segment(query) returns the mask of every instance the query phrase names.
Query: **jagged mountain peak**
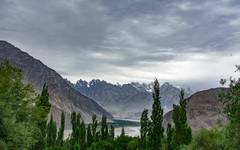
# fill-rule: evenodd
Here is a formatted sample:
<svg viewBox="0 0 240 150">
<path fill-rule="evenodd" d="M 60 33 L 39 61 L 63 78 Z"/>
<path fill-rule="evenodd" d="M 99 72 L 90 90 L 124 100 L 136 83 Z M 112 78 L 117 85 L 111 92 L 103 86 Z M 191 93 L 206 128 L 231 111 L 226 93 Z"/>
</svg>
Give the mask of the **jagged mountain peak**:
<svg viewBox="0 0 240 150">
<path fill-rule="evenodd" d="M 95 79 L 88 82 L 81 79 L 75 83 L 75 88 L 85 95 L 93 99 L 110 112 L 116 117 L 119 118 L 138 119 L 141 113 L 144 108 L 151 109 L 152 103 L 152 92 L 153 82 L 149 83 L 145 83 L 133 82 L 125 84 L 119 85 L 121 84 L 113 84 L 103 80 Z M 173 104 L 177 104 L 179 100 L 180 89 L 174 86 L 169 83 L 165 83 L 160 87 L 161 93 L 161 102 L 166 112 L 171 109 Z"/>
</svg>

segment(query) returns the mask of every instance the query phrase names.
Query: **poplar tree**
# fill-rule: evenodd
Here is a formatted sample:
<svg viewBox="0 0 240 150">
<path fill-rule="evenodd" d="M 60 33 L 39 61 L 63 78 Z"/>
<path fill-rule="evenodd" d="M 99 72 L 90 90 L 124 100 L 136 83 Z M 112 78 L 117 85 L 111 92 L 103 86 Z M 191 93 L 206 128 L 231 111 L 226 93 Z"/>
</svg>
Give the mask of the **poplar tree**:
<svg viewBox="0 0 240 150">
<path fill-rule="evenodd" d="M 65 121 L 65 115 L 63 111 L 61 114 L 61 124 L 58 132 L 57 143 L 59 146 L 63 146 L 64 135 Z"/>
<path fill-rule="evenodd" d="M 175 142 L 177 146 L 183 145 L 187 145 L 191 142 L 192 136 L 191 128 L 190 127 L 187 123 L 186 106 L 186 100 L 184 98 L 184 90 L 181 90 L 180 95 L 180 104 L 178 105 L 174 105 L 173 112 L 173 121 L 175 125 L 175 131 L 174 142 Z"/>
<path fill-rule="evenodd" d="M 47 146 L 50 147 L 54 147 L 56 143 L 57 130 L 56 123 L 53 119 L 53 117 L 51 114 L 50 120 L 47 126 L 47 138 L 46 136 Z"/>
<path fill-rule="evenodd" d="M 102 117 L 101 126 L 101 136 L 102 140 L 106 139 L 108 136 L 108 131 L 107 118 L 104 114 Z"/>
<path fill-rule="evenodd" d="M 96 134 L 98 123 L 97 118 L 95 114 L 93 114 L 92 117 L 92 131 L 93 141 L 96 141 L 97 137 L 96 138 Z"/>
<path fill-rule="evenodd" d="M 171 124 L 168 123 L 167 128 L 167 149 L 170 150 L 174 150 L 174 145 L 173 140 L 174 134 L 174 130 L 171 125 Z"/>
<path fill-rule="evenodd" d="M 162 127 L 163 117 L 163 110 L 161 106 L 160 99 L 160 88 L 159 83 L 157 79 L 155 79 L 154 84 L 153 99 L 154 101 L 152 107 L 152 111 L 150 127 L 149 139 L 150 145 L 149 145 L 150 150 L 160 150 L 161 148 L 161 144 L 162 144 L 164 128 Z"/>
<path fill-rule="evenodd" d="M 109 134 L 111 135 L 109 135 L 112 140 L 114 139 L 115 135 L 114 126 L 112 124 L 110 127 L 110 133 Z"/>
<path fill-rule="evenodd" d="M 86 148 L 86 133 L 85 124 L 83 120 L 82 121 L 81 117 L 79 113 L 80 124 L 79 129 L 79 135 L 80 133 L 79 137 L 81 150 L 85 150 Z"/>
<path fill-rule="evenodd" d="M 125 130 L 123 126 L 122 128 L 120 137 L 124 137 L 125 135 Z"/>
<path fill-rule="evenodd" d="M 41 112 L 39 116 L 41 119 L 38 120 L 37 123 L 40 130 L 40 134 L 38 142 L 32 147 L 32 149 L 37 150 L 43 150 L 46 145 L 46 132 L 47 127 L 48 113 L 50 112 L 51 104 L 49 102 L 49 98 L 48 87 L 46 83 L 44 83 L 41 94 L 38 97 L 38 101 L 36 103 L 36 107 L 38 107 L 40 111 Z"/>
<path fill-rule="evenodd" d="M 78 134 L 77 121 L 77 117 L 76 112 L 72 112 L 71 117 L 72 130 L 71 139 L 71 149 L 75 149 L 73 148 L 79 143 L 78 140 Z"/>
<path fill-rule="evenodd" d="M 148 112 L 148 111 L 149 110 L 145 109 L 144 110 L 142 113 L 140 121 L 141 126 L 140 131 L 140 140 L 141 148 L 144 150 L 146 149 L 147 143 L 148 126 L 149 125 Z"/>
<path fill-rule="evenodd" d="M 91 125 L 89 124 L 87 128 L 87 146 L 90 147 L 93 141 L 93 138 L 91 130 Z"/>
</svg>

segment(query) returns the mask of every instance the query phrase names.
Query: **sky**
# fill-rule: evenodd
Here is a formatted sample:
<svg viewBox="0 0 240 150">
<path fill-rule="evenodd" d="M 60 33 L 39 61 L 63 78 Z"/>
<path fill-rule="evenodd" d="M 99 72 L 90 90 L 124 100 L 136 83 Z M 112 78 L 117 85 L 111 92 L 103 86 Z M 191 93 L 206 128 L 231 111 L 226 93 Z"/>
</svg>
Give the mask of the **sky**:
<svg viewBox="0 0 240 150">
<path fill-rule="evenodd" d="M 58 72 L 64 77 L 74 82 L 80 79 L 90 80 L 98 78 L 113 83 L 126 83 L 134 81 L 145 82 L 151 82 L 156 76 L 161 83 L 168 81 L 173 84 L 196 89 L 204 89 L 219 86 L 219 78 L 227 78 L 232 75 L 236 75 L 234 65 L 239 64 L 240 58 L 240 0 L 40 0 L 0 0 L 0 39 L 8 41 L 41 61 Z"/>
</svg>

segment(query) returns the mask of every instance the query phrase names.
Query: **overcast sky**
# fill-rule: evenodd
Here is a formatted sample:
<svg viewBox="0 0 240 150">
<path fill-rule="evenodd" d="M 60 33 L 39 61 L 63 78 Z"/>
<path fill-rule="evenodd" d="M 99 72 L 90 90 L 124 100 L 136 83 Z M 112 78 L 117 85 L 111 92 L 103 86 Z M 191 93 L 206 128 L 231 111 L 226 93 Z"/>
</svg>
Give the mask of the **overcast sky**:
<svg viewBox="0 0 240 150">
<path fill-rule="evenodd" d="M 234 75 L 234 65 L 240 63 L 240 0 L 0 0 L 0 39 L 7 40 L 36 58 L 40 59 L 44 63 L 58 72 L 64 77 L 74 82 L 79 79 L 90 80 L 94 78 L 103 79 L 115 83 L 125 83 L 133 81 L 150 82 L 156 77 L 162 82 L 168 81 L 176 85 L 188 86 L 196 89 L 200 89 L 218 86 L 218 82 L 220 78 Z"/>
</svg>

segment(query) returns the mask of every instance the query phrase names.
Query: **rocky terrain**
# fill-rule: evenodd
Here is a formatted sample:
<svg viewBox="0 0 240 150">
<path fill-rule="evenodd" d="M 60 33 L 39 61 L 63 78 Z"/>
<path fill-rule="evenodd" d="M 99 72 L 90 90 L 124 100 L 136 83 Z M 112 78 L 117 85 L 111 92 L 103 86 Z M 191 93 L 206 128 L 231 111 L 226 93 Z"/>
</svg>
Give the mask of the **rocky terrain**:
<svg viewBox="0 0 240 150">
<path fill-rule="evenodd" d="M 130 84 L 116 85 L 98 79 L 88 82 L 83 80 L 79 80 L 76 84 L 71 84 L 79 91 L 83 94 L 93 99 L 106 109 L 108 111 L 113 114 L 114 117 L 124 119 L 139 119 L 140 116 L 144 108 L 151 109 L 152 105 L 152 83 L 148 84 L 144 83 L 141 84 L 137 82 L 129 83 Z M 173 104 L 177 104 L 179 100 L 180 89 L 175 87 L 168 83 L 162 84 L 160 89 L 161 95 L 161 102 L 164 108 L 165 112 L 171 110 Z"/>
<path fill-rule="evenodd" d="M 223 105 L 220 100 L 219 95 L 221 92 L 225 92 L 228 90 L 224 88 L 214 88 L 216 89 L 211 89 L 198 92 L 186 99 L 187 101 L 187 114 L 188 122 L 192 128 L 193 131 L 196 131 L 201 128 L 207 128 L 205 129 L 211 128 L 217 125 L 224 125 L 227 121 L 227 119 L 223 112 Z M 164 126 L 168 125 L 166 124 L 168 123 L 172 123 L 172 111 L 171 111 L 164 115 Z"/>
<path fill-rule="evenodd" d="M 93 113 L 100 117 L 104 113 L 109 119 L 113 119 L 112 118 L 111 114 L 106 111 L 93 100 L 83 95 L 78 91 L 71 86 L 55 71 L 51 69 L 45 65 L 40 61 L 36 59 L 5 41 L 0 41 L 0 62 L 6 59 L 19 68 L 23 71 L 24 77 L 24 82 L 27 83 L 32 84 L 34 88 L 38 92 L 40 92 L 44 83 L 46 82 L 48 86 L 49 90 L 50 97 L 50 101 L 52 105 L 51 112 L 58 123 L 60 119 L 60 114 L 62 110 L 66 113 L 66 122 L 70 124 L 70 112 L 75 111 L 81 113 L 82 117 L 86 122 L 90 121 L 91 117 Z M 67 124 L 66 126 L 68 127 L 71 125 Z"/>
</svg>

